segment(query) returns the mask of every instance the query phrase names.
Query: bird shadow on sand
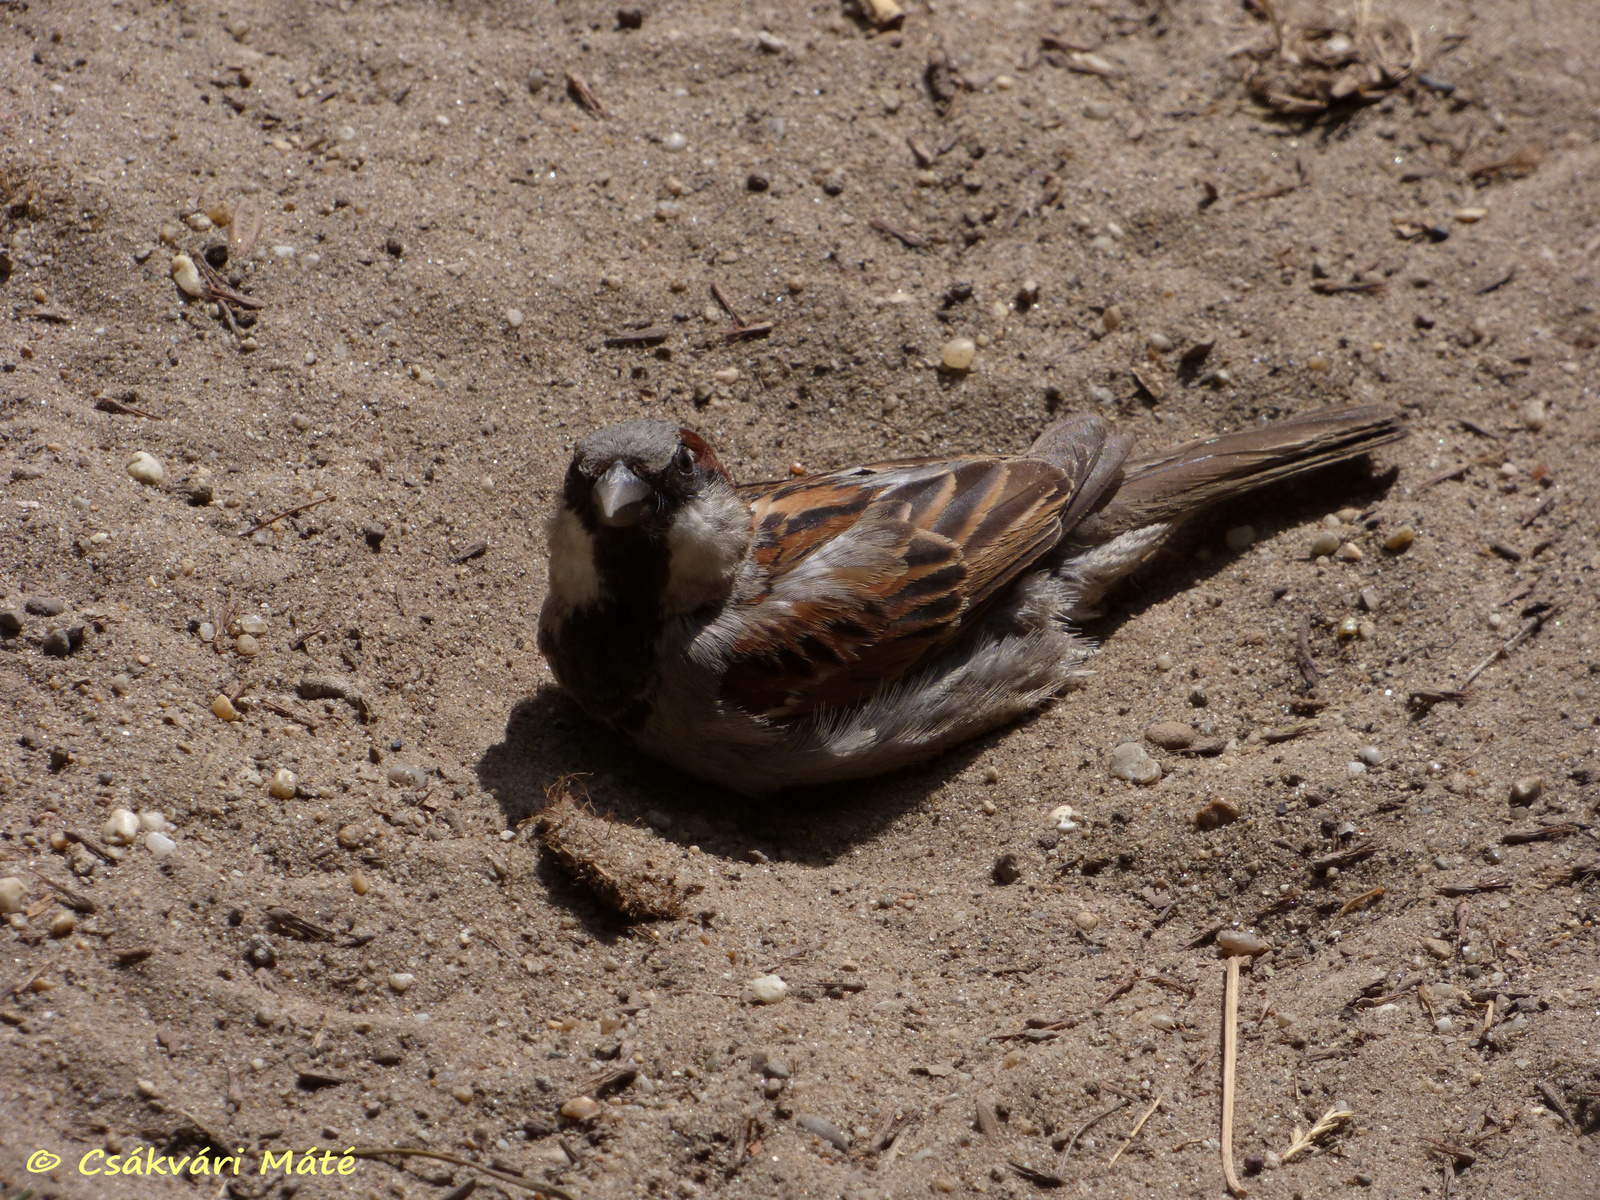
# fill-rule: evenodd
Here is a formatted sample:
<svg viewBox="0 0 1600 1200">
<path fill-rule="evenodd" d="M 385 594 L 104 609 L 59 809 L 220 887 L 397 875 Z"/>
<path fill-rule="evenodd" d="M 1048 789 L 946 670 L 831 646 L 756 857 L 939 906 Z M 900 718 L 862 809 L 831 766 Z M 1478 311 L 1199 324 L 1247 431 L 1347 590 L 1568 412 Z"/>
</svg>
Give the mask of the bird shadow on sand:
<svg viewBox="0 0 1600 1200">
<path fill-rule="evenodd" d="M 480 785 L 495 798 L 509 827 L 535 816 L 549 803 L 560 780 L 575 775 L 591 811 L 608 819 L 652 827 L 664 841 L 729 860 L 782 859 L 822 867 L 870 846 L 905 813 L 917 810 L 1015 727 L 1010 725 L 963 743 L 930 762 L 874 779 L 800 789 L 763 797 L 748 797 L 693 779 L 643 755 L 589 719 L 557 687 L 544 686 L 512 707 L 502 740 L 486 748 L 476 767 Z M 1385 495 L 1397 472 L 1378 473 L 1360 461 L 1330 466 L 1316 474 L 1269 487 L 1218 508 L 1189 523 L 1164 550 L 1119 589 L 1106 615 L 1086 627 L 1085 634 L 1102 643 L 1131 618 L 1207 580 L 1238 560 L 1228 551 L 1197 558 L 1195 547 L 1215 546 L 1222 531 L 1249 519 L 1261 537 L 1303 524 L 1341 505 L 1368 507 Z"/>
</svg>

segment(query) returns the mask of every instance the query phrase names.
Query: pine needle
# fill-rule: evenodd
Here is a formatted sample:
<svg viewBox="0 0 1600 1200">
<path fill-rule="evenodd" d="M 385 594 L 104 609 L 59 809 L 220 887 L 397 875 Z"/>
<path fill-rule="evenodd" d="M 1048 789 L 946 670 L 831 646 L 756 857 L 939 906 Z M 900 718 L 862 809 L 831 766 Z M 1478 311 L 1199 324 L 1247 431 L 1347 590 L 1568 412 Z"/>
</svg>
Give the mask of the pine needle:
<svg viewBox="0 0 1600 1200">
<path fill-rule="evenodd" d="M 1354 1112 L 1335 1106 L 1323 1114 L 1307 1133 L 1297 1125 L 1294 1130 L 1291 1147 L 1281 1155 L 1281 1163 L 1288 1163 L 1294 1158 L 1313 1149 L 1321 1142 L 1332 1136 L 1354 1117 Z"/>
</svg>

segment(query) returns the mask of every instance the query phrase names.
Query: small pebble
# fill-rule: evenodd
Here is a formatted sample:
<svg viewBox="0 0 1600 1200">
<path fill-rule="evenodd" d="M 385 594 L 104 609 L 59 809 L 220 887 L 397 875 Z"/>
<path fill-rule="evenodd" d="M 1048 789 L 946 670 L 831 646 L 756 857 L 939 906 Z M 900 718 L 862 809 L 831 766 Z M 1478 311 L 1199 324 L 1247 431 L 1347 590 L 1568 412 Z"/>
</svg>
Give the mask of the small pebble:
<svg viewBox="0 0 1600 1200">
<path fill-rule="evenodd" d="M 175 284 L 182 293 L 192 298 L 198 298 L 202 293 L 203 287 L 201 278 L 196 265 L 188 254 L 178 254 L 171 259 L 170 270 Z"/>
<path fill-rule="evenodd" d="M 247 614 L 239 618 L 237 623 L 239 631 L 244 634 L 253 635 L 265 634 L 269 627 L 267 620 L 259 614 Z"/>
<path fill-rule="evenodd" d="M 1383 542 L 1385 549 L 1394 552 L 1402 552 L 1412 544 L 1416 536 L 1416 531 L 1411 525 L 1401 525 L 1389 533 Z"/>
<path fill-rule="evenodd" d="M 282 800 L 290 799 L 295 795 L 298 784 L 297 777 L 294 772 L 286 768 L 279 768 L 274 774 L 268 786 L 269 793 L 272 797 Z"/>
<path fill-rule="evenodd" d="M 1194 826 L 1202 831 L 1215 829 L 1233 823 L 1239 819 L 1240 809 L 1234 802 L 1219 797 L 1211 801 L 1195 813 L 1193 820 Z"/>
<path fill-rule="evenodd" d="M 688 142 L 686 136 L 679 132 L 671 132 L 664 138 L 662 144 L 664 149 L 669 153 L 681 153 L 687 148 Z"/>
<path fill-rule="evenodd" d="M 1085 815 L 1069 805 L 1059 805 L 1048 814 L 1047 823 L 1053 828 L 1061 832 L 1071 832 L 1087 824 L 1087 819 Z"/>
<path fill-rule="evenodd" d="M 1175 666 L 1175 659 L 1171 654 L 1163 653 L 1156 657 L 1154 664 L 1157 670 L 1164 672 L 1170 671 Z"/>
<path fill-rule="evenodd" d="M 1421 939 L 1420 943 L 1421 947 L 1434 957 L 1441 960 L 1448 960 L 1453 956 L 1454 950 L 1450 942 L 1443 939 L 1430 937 Z"/>
<path fill-rule="evenodd" d="M 418 767 L 403 763 L 391 761 L 386 768 L 386 778 L 393 785 L 404 788 L 413 789 L 421 787 L 426 780 L 426 776 Z"/>
<path fill-rule="evenodd" d="M 1150 348 L 1157 353 L 1167 353 L 1174 349 L 1175 344 L 1171 338 L 1160 332 L 1150 333 L 1147 340 Z"/>
<path fill-rule="evenodd" d="M 1366 588 L 1361 591 L 1358 597 L 1361 607 L 1367 612 L 1375 612 L 1379 609 L 1381 602 L 1381 595 L 1376 589 Z"/>
<path fill-rule="evenodd" d="M 595 1100 L 587 1096 L 579 1096 L 565 1102 L 560 1109 L 560 1115 L 569 1120 L 581 1122 L 591 1120 L 598 1116 L 602 1110 L 602 1106 Z"/>
<path fill-rule="evenodd" d="M 64 657 L 71 653 L 73 647 L 68 633 L 58 628 L 52 628 L 47 633 L 42 641 L 41 648 L 47 654 L 59 657 Z"/>
<path fill-rule="evenodd" d="M 1341 639 L 1346 640 L 1357 637 L 1360 630 L 1360 623 L 1358 619 L 1352 616 L 1348 616 L 1341 619 L 1336 629 L 1337 636 Z"/>
<path fill-rule="evenodd" d="M 778 1003 L 783 1000 L 789 989 L 789 985 L 775 973 L 756 978 L 748 983 L 744 991 L 744 999 L 749 1003 L 765 1005 Z"/>
<path fill-rule="evenodd" d="M 1379 746 L 1373 745 L 1368 745 L 1358 750 L 1357 758 L 1368 765 L 1373 766 L 1381 764 L 1384 756 Z"/>
<path fill-rule="evenodd" d="M 946 369 L 955 372 L 964 372 L 970 369 L 976 354 L 976 345 L 973 339 L 962 336 L 953 338 L 946 342 L 942 349 L 942 362 Z"/>
<path fill-rule="evenodd" d="M 121 846 L 132 844 L 140 830 L 139 816 L 125 808 L 118 808 L 113 811 L 103 825 L 102 832 L 104 839 L 112 845 Z"/>
<path fill-rule="evenodd" d="M 1162 777 L 1162 768 L 1145 750 L 1141 743 L 1127 742 L 1114 747 L 1109 757 L 1108 770 L 1113 777 L 1142 785 L 1153 784 Z"/>
<path fill-rule="evenodd" d="M 0 635 L 7 637 L 13 637 L 20 633 L 23 627 L 22 615 L 13 609 L 0 610 Z"/>
<path fill-rule="evenodd" d="M 23 911 L 26 889 L 21 879 L 14 876 L 0 877 L 0 915 L 10 915 Z"/>
<path fill-rule="evenodd" d="M 1194 730 L 1186 724 L 1178 721 L 1163 721 L 1153 723 L 1144 730 L 1144 738 L 1152 744 L 1169 751 L 1177 751 L 1191 746 L 1195 737 Z"/>
<path fill-rule="evenodd" d="M 1256 533 L 1253 527 L 1249 525 L 1240 525 L 1227 530 L 1224 540 L 1229 550 L 1236 553 L 1241 552 L 1250 547 L 1256 539 Z"/>
<path fill-rule="evenodd" d="M 126 470 L 130 477 L 142 484 L 150 486 L 160 486 L 164 479 L 164 468 L 156 458 L 144 450 L 138 450 L 126 465 Z"/>
<path fill-rule="evenodd" d="M 1454 216 L 1456 221 L 1465 224 L 1475 223 L 1488 215 L 1488 209 L 1481 207 L 1466 207 L 1456 210 Z"/>
<path fill-rule="evenodd" d="M 407 972 L 396 972 L 389 976 L 388 982 L 391 989 L 397 993 L 403 994 L 412 988 L 415 982 L 414 974 Z"/>
<path fill-rule="evenodd" d="M 164 832 L 170 825 L 162 812 L 155 810 L 147 810 L 139 813 L 140 827 L 147 832 Z"/>
<path fill-rule="evenodd" d="M 1084 933 L 1092 933 L 1100 923 L 1100 916 L 1088 910 L 1081 910 L 1074 914 L 1073 921 L 1075 926 Z"/>
<path fill-rule="evenodd" d="M 1226 956 L 1257 956 L 1272 948 L 1271 943 L 1257 934 L 1249 931 L 1225 930 L 1216 933 L 1215 942 Z"/>
<path fill-rule="evenodd" d="M 1531 431 L 1537 432 L 1543 430 L 1548 422 L 1544 401 L 1538 398 L 1533 398 L 1524 403 L 1521 409 L 1521 416 L 1524 426 Z"/>
<path fill-rule="evenodd" d="M 505 319 L 508 326 L 513 329 L 518 329 L 524 324 L 524 315 L 520 309 L 512 308 L 506 311 L 505 315 Z"/>
<path fill-rule="evenodd" d="M 217 718 L 226 722 L 232 722 L 240 719 L 240 714 L 227 696 L 219 694 L 211 703 L 211 710 Z"/>
<path fill-rule="evenodd" d="M 1309 552 L 1312 557 L 1331 556 L 1340 548 L 1341 540 L 1337 533 L 1330 531 L 1324 531 L 1316 536 L 1310 545 Z"/>
<path fill-rule="evenodd" d="M 256 637 L 246 633 L 238 636 L 235 642 L 235 650 L 241 657 L 252 657 L 258 654 L 260 650 L 260 644 Z"/>
<path fill-rule="evenodd" d="M 1347 542 L 1338 549 L 1337 557 L 1342 561 L 1355 563 L 1362 560 L 1364 556 L 1360 548 L 1353 543 Z"/>
<path fill-rule="evenodd" d="M 1537 801 L 1544 791 L 1544 779 L 1540 776 L 1534 775 L 1516 778 L 1510 786 L 1509 801 L 1513 806 L 1527 806 Z"/>
<path fill-rule="evenodd" d="M 76 930 L 77 924 L 75 915 L 70 911 L 63 910 L 55 914 L 48 925 L 48 932 L 52 938 L 62 938 L 70 935 Z"/>
<path fill-rule="evenodd" d="M 176 849 L 175 841 L 162 832 L 153 831 L 146 834 L 145 841 L 146 847 L 157 860 L 161 860 L 170 856 Z"/>
<path fill-rule="evenodd" d="M 1158 1011 L 1149 1015 L 1148 1020 L 1150 1025 L 1161 1030 L 1170 1032 L 1178 1029 L 1178 1023 L 1176 1019 L 1170 1012 Z"/>
<path fill-rule="evenodd" d="M 1007 851 L 998 856 L 991 870 L 991 877 L 996 884 L 1004 886 L 1017 882 L 1023 875 L 1022 861 L 1014 851 Z"/>
<path fill-rule="evenodd" d="M 357 869 L 351 872 L 350 879 L 352 890 L 358 895 L 366 895 L 370 890 L 370 882 L 361 870 Z"/>
</svg>

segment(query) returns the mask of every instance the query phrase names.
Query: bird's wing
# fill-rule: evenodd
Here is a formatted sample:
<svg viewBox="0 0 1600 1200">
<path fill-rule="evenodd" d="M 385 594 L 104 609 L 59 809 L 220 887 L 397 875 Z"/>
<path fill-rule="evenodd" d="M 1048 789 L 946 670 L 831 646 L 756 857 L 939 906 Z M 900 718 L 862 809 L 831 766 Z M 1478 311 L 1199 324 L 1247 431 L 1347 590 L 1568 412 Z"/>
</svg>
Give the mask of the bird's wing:
<svg viewBox="0 0 1600 1200">
<path fill-rule="evenodd" d="M 883 463 L 741 490 L 753 511 L 753 555 L 763 581 L 763 592 L 725 612 L 718 638 L 731 665 L 724 675 L 722 698 L 750 712 L 783 719 L 858 701 L 925 661 L 971 623 L 1006 585 L 1060 540 L 1062 514 L 1081 482 L 1062 467 L 1039 459 L 966 458 Z"/>
</svg>

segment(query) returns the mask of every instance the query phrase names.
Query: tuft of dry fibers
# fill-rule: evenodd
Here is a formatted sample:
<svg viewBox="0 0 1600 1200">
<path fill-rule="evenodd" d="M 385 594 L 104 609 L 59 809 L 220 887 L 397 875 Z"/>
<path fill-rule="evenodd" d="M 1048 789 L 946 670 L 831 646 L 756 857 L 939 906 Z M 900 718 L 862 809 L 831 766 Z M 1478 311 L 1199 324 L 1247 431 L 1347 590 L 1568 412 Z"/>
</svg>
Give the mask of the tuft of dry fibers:
<svg viewBox="0 0 1600 1200">
<path fill-rule="evenodd" d="M 606 908 L 629 922 L 678 919 L 686 915 L 688 896 L 701 888 L 686 888 L 658 868 L 656 859 L 664 854 L 658 841 L 638 828 L 596 815 L 574 800 L 574 777 L 564 776 L 547 791 L 548 806 L 540 813 L 533 831 L 544 853 L 572 882 Z"/>
</svg>

